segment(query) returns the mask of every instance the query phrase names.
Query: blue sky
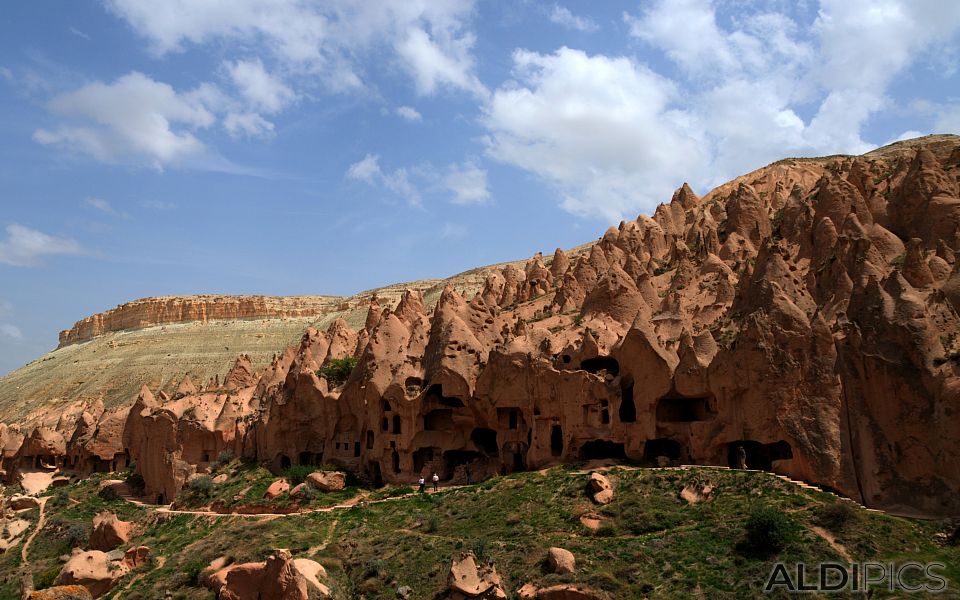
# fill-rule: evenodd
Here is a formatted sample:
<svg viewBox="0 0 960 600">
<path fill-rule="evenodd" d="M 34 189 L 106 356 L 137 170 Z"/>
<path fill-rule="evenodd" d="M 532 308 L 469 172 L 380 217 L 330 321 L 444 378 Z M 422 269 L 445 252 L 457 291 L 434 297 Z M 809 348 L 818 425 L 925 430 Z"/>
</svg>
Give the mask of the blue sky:
<svg viewBox="0 0 960 600">
<path fill-rule="evenodd" d="M 859 153 L 894 140 L 924 133 L 960 133 L 960 3 L 950 0 L 760 2 L 691 0 L 629 2 L 349 1 L 211 0 L 53 0 L 5 4 L 0 16 L 0 374 L 55 348 L 57 332 L 83 317 L 142 296 L 181 294 L 345 294 L 404 280 L 446 276 L 469 268 L 585 243 L 624 218 L 651 211 L 685 180 L 702 194 L 715 184 L 784 156 Z"/>
</svg>

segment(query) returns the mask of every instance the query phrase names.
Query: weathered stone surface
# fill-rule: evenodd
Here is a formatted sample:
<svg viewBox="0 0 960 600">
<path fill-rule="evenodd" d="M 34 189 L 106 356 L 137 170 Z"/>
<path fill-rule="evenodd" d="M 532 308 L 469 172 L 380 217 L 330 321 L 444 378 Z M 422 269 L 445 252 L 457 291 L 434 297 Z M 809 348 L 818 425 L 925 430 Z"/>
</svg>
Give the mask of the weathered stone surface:
<svg viewBox="0 0 960 600">
<path fill-rule="evenodd" d="M 293 559 L 288 550 L 278 550 L 264 562 L 248 563 L 231 565 L 216 571 L 207 577 L 206 584 L 217 596 L 220 600 L 311 600 L 330 597 L 330 589 L 320 580 L 326 577 L 326 573 L 322 566 L 314 561 L 303 559 Z"/>
<path fill-rule="evenodd" d="M 86 588 L 95 599 L 109 591 L 121 577 L 127 573 L 128 569 L 121 561 L 112 561 L 108 554 L 97 550 L 85 551 L 78 549 L 74 549 L 72 555 L 64 565 L 55 581 L 55 585 L 80 585 Z"/>
<path fill-rule="evenodd" d="M 131 532 L 133 527 L 133 523 L 120 520 L 115 513 L 104 512 L 94 516 L 90 540 L 90 549 L 108 552 L 129 542 Z"/>
<path fill-rule="evenodd" d="M 290 491 L 291 487 L 289 482 L 285 479 L 277 479 L 269 485 L 264 495 L 265 498 L 272 499 Z"/>
<path fill-rule="evenodd" d="M 548 566 L 552 572 L 561 574 L 572 573 L 576 570 L 576 562 L 573 553 L 565 549 L 557 547 L 552 547 L 548 549 L 547 558 L 547 562 Z"/>
<path fill-rule="evenodd" d="M 69 585 L 65 586 L 56 586 L 36 591 L 32 591 L 29 596 L 29 600 L 92 600 L 93 597 L 85 587 L 78 585 Z"/>
<path fill-rule="evenodd" d="M 484 600 L 503 599 L 507 597 L 505 592 L 502 588 L 500 578 L 492 564 L 478 566 L 472 553 L 462 554 L 458 560 L 453 560 L 448 577 L 449 600 L 461 600 L 469 598 L 475 598 Z"/>
<path fill-rule="evenodd" d="M 338 491 L 344 489 L 346 482 L 346 477 L 345 473 L 337 471 L 317 471 L 307 475 L 306 482 L 322 492 L 327 492 Z"/>
<path fill-rule="evenodd" d="M 591 473 L 588 480 L 588 487 L 590 491 L 592 499 L 599 504 L 609 504 L 613 499 L 614 494 L 612 486 L 609 480 L 605 475 L 598 473 Z"/>
</svg>

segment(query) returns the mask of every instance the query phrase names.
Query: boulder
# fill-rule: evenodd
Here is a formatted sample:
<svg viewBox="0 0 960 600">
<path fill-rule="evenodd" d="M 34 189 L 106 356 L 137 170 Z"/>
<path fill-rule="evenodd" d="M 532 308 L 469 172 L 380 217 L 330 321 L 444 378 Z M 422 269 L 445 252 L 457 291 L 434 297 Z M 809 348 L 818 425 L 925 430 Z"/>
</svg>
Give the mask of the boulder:
<svg viewBox="0 0 960 600">
<path fill-rule="evenodd" d="M 559 584 L 553 586 L 539 589 L 536 596 L 537 600 L 602 600 L 602 596 L 595 592 L 583 589 L 571 584 Z"/>
<path fill-rule="evenodd" d="M 267 489 L 264 495 L 265 498 L 270 499 L 276 498 L 284 493 L 289 492 L 291 487 L 289 483 L 286 479 L 278 479 L 273 482 L 270 485 Z"/>
<path fill-rule="evenodd" d="M 29 600 L 92 600 L 93 596 L 85 587 L 78 585 L 69 585 L 65 586 L 56 586 L 36 591 L 32 591 L 28 597 Z"/>
<path fill-rule="evenodd" d="M 573 573 L 575 570 L 575 556 L 569 551 L 565 549 L 557 547 L 552 547 L 548 549 L 547 560 L 548 567 L 553 573 L 564 574 Z"/>
<path fill-rule="evenodd" d="M 501 585 L 500 578 L 492 564 L 477 566 L 475 557 L 472 553 L 462 554 L 459 560 L 454 560 L 448 576 L 449 600 L 464 600 L 470 598 L 477 598 L 485 600 L 503 599 L 507 597 Z"/>
<path fill-rule="evenodd" d="M 214 484 L 220 485 L 228 481 L 229 477 L 226 473 L 222 473 L 213 477 L 212 480 Z"/>
<path fill-rule="evenodd" d="M 129 541 L 133 524 L 120 520 L 113 512 L 103 512 L 93 517 L 93 526 L 90 538 L 90 548 L 96 550 L 109 551 L 125 544 Z"/>
<path fill-rule="evenodd" d="M 205 583 L 216 595 L 219 600 L 311 600 L 330 597 L 330 589 L 320 580 L 326 577 L 326 572 L 320 564 L 308 559 L 293 559 L 289 550 L 279 549 L 264 562 L 236 564 L 227 566 L 211 574 Z"/>
<path fill-rule="evenodd" d="M 609 504 L 613 498 L 613 488 L 608 478 L 600 473 L 591 473 L 588 482 L 588 488 L 594 502 L 601 504 Z"/>
<path fill-rule="evenodd" d="M 8 506 L 14 510 L 22 510 L 35 508 L 39 506 L 39 501 L 37 498 L 30 496 L 24 496 L 20 495 L 11 497 L 8 502 Z"/>
<path fill-rule="evenodd" d="M 346 478 L 345 473 L 338 471 L 317 471 L 307 475 L 306 482 L 310 484 L 317 489 L 324 492 L 338 491 L 344 489 L 346 482 Z"/>
<path fill-rule="evenodd" d="M 54 581 L 55 585 L 80 585 L 86 588 L 94 598 L 106 594 L 128 570 L 121 562 L 111 561 L 107 553 L 95 550 L 87 551 L 75 548 L 72 554 Z"/>
<path fill-rule="evenodd" d="M 129 569 L 132 570 L 148 562 L 150 558 L 151 551 L 149 547 L 145 546 L 130 547 L 124 554 L 122 561 L 125 566 Z"/>
</svg>

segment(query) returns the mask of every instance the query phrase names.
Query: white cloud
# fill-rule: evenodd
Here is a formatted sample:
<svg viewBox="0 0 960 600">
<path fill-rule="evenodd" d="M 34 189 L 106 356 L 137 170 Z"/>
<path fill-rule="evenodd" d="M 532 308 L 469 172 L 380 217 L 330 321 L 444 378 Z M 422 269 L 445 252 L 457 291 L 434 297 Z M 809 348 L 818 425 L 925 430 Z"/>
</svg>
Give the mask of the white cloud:
<svg viewBox="0 0 960 600">
<path fill-rule="evenodd" d="M 392 49 L 402 65 L 412 76 L 420 93 L 432 93 L 443 86 L 477 93 L 482 87 L 472 72 L 474 66 L 471 52 L 474 40 L 464 24 L 473 11 L 473 0 L 451 0 L 444 2 L 411 2 L 407 0 L 373 0 L 362 2 L 347 0 L 280 2 L 273 0 L 216 0 L 204 2 L 189 0 L 169 0 L 159 3 L 148 0 L 107 0 L 107 7 L 150 41 L 152 51 L 158 55 L 181 51 L 189 44 L 200 45 L 219 40 L 249 44 L 262 43 L 273 59 L 291 70 L 318 76 L 333 92 L 363 87 L 364 69 L 358 64 L 364 56 L 384 48 Z"/>
<path fill-rule="evenodd" d="M 258 114 L 253 112 L 239 113 L 234 113 L 230 112 L 224 118 L 223 125 L 227 132 L 234 138 L 243 137 L 263 137 L 271 134 L 274 130 L 274 124 L 268 121 Z"/>
<path fill-rule="evenodd" d="M 417 110 L 412 107 L 408 106 L 399 106 L 395 111 L 396 114 L 407 121 L 416 122 L 422 121 L 422 115 Z"/>
<path fill-rule="evenodd" d="M 0 263 L 15 266 L 34 266 L 40 263 L 43 257 L 57 255 L 77 255 L 85 253 L 84 249 L 76 242 L 71 239 L 51 236 L 42 232 L 17 224 L 11 224 L 6 227 L 7 239 L 0 242 Z"/>
<path fill-rule="evenodd" d="M 111 83 L 95 82 L 56 97 L 49 104 L 50 110 L 67 118 L 77 120 L 78 124 L 62 125 L 53 130 L 37 129 L 33 137 L 38 142 L 88 154 L 103 162 L 122 162 L 133 156 L 138 161 L 146 161 L 159 170 L 168 165 L 176 165 L 205 151 L 205 145 L 193 135 L 195 130 L 210 127 L 215 121 L 215 116 L 204 103 L 203 89 L 198 87 L 197 93 L 179 93 L 169 85 L 155 80 L 139 72 L 132 72 Z"/>
<path fill-rule="evenodd" d="M 251 61 L 226 62 L 225 66 L 234 84 L 251 105 L 256 109 L 269 114 L 278 112 L 290 103 L 297 99 L 297 95 L 281 79 L 267 72 L 259 58 Z"/>
<path fill-rule="evenodd" d="M 555 4 L 549 16 L 550 21 L 556 24 L 567 28 L 584 32 L 592 32 L 600 29 L 592 19 L 575 15 L 568 9 Z"/>
<path fill-rule="evenodd" d="M 447 86 L 472 92 L 481 96 L 487 94 L 487 90 L 473 73 L 473 61 L 470 50 L 475 40 L 472 35 L 466 35 L 447 44 L 446 49 L 437 43 L 427 32 L 418 27 L 412 27 L 404 38 L 395 44 L 396 51 L 405 61 L 405 65 L 414 79 L 418 95 L 432 95 L 440 87 Z"/>
<path fill-rule="evenodd" d="M 72 34 L 78 37 L 82 38 L 86 40 L 91 40 L 90 36 L 86 33 L 76 28 L 71 26 L 69 30 Z"/>
<path fill-rule="evenodd" d="M 104 213 L 112 215 L 117 213 L 107 200 L 94 197 L 89 197 L 83 200 L 83 204 Z"/>
<path fill-rule="evenodd" d="M 0 335 L 5 336 L 11 338 L 15 340 L 22 340 L 23 336 L 19 328 L 11 324 L 0 324 Z"/>
<path fill-rule="evenodd" d="M 412 206 L 419 206 L 421 202 L 421 196 L 419 190 L 411 183 L 408 171 L 404 167 L 389 171 L 382 170 L 379 164 L 379 156 L 369 153 L 365 158 L 350 166 L 346 174 L 348 178 L 365 182 L 371 185 L 378 185 L 405 199 Z"/>
<path fill-rule="evenodd" d="M 10 316 L 13 312 L 13 306 L 9 301 L 0 300 L 0 317 Z"/>
<path fill-rule="evenodd" d="M 8 68 L 0 66 L 0 77 L 9 81 L 13 81 L 14 77 L 12 71 Z"/>
<path fill-rule="evenodd" d="M 553 54 L 545 55 L 527 51 L 514 52 L 515 82 L 510 82 L 495 91 L 485 110 L 484 122 L 489 130 L 488 155 L 536 174 L 560 191 L 565 209 L 576 214 L 597 216 L 614 221 L 648 208 L 671 194 L 679 177 L 700 171 L 707 162 L 688 115 L 674 109 L 675 91 L 673 84 L 644 66 L 624 57 L 590 56 L 582 51 L 562 48 Z"/>
<path fill-rule="evenodd" d="M 381 174 L 379 163 L 379 158 L 377 155 L 367 154 L 364 159 L 353 164 L 348 168 L 347 176 L 352 179 L 367 181 L 372 181 L 374 177 Z"/>
<path fill-rule="evenodd" d="M 487 202 L 490 198 L 490 193 L 487 186 L 487 171 L 479 168 L 472 163 L 466 163 L 462 165 L 451 165 L 444 179 L 444 184 L 449 191 L 453 193 L 452 202 L 456 204 L 481 204 Z"/>
</svg>

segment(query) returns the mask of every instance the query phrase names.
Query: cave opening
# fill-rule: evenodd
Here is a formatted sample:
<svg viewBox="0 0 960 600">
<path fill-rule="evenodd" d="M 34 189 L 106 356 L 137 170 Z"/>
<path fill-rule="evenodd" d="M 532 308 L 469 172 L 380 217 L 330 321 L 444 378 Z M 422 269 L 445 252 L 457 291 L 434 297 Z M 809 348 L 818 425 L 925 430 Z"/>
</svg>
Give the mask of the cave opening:
<svg viewBox="0 0 960 600">
<path fill-rule="evenodd" d="M 311 465 L 316 464 L 316 460 L 314 457 L 314 453 L 308 451 L 300 452 L 298 457 L 300 465 Z"/>
<path fill-rule="evenodd" d="M 393 429 L 392 434 L 401 434 L 401 417 L 398 415 L 393 415 Z"/>
<path fill-rule="evenodd" d="M 711 420 L 715 415 L 710 406 L 710 397 L 706 396 L 689 397 L 675 396 L 665 396 L 658 401 L 656 408 L 656 420 L 664 422 L 693 422 Z"/>
<path fill-rule="evenodd" d="M 554 424 L 551 428 L 550 442 L 551 448 L 551 455 L 555 457 L 561 456 L 563 452 L 564 444 L 562 428 L 560 424 Z"/>
<path fill-rule="evenodd" d="M 584 443 L 580 448 L 578 457 L 582 460 L 609 459 L 626 459 L 624 443 L 616 443 L 609 440 L 595 439 Z"/>
<path fill-rule="evenodd" d="M 475 446 L 482 452 L 488 456 L 492 456 L 497 454 L 499 450 L 497 439 L 497 431 L 487 428 L 475 428 L 471 433 L 470 437 Z"/>
<path fill-rule="evenodd" d="M 682 445 L 675 440 L 664 438 L 649 439 L 644 443 L 643 460 L 656 462 L 658 457 L 665 457 L 671 460 L 679 460 L 682 453 Z"/>
<path fill-rule="evenodd" d="M 455 471 L 458 466 L 466 466 L 473 462 L 482 458 L 481 454 L 473 451 L 459 450 L 448 450 L 443 453 L 444 467 L 444 480 L 449 480 L 454 477 Z"/>
<path fill-rule="evenodd" d="M 603 371 L 615 378 L 619 373 L 619 363 L 615 358 L 601 355 L 581 361 L 580 368 L 594 374 L 599 374 Z"/>
<path fill-rule="evenodd" d="M 366 433 L 366 443 L 367 449 L 372 449 L 374 445 L 374 436 L 373 432 L 368 430 Z"/>
<path fill-rule="evenodd" d="M 444 431 L 454 429 L 453 414 L 453 409 L 445 408 L 443 409 L 435 409 L 430 411 L 424 415 L 424 430 L 429 431 Z"/>
<path fill-rule="evenodd" d="M 773 462 L 793 458 L 792 448 L 789 443 L 783 440 L 766 444 L 753 440 L 739 440 L 727 443 L 728 465 L 732 468 L 739 468 L 739 447 L 743 448 L 746 455 L 746 465 L 748 469 L 771 471 Z"/>
<path fill-rule="evenodd" d="M 391 454 L 392 467 L 394 474 L 400 474 L 400 457 L 398 451 L 394 449 Z"/>
<path fill-rule="evenodd" d="M 427 464 L 434 460 L 434 449 L 431 447 L 422 447 L 413 452 L 414 470 L 415 473 L 421 473 Z"/>
<path fill-rule="evenodd" d="M 636 422 L 636 407 L 634 399 L 634 384 L 632 381 L 624 385 L 621 385 L 621 402 L 618 413 L 619 419 L 621 423 L 632 423 Z"/>
<path fill-rule="evenodd" d="M 291 459 L 286 455 L 281 455 L 280 460 L 280 465 L 281 469 L 286 469 L 290 467 L 291 465 Z"/>
<path fill-rule="evenodd" d="M 378 488 L 383 487 L 384 483 L 381 470 L 380 463 L 376 461 L 370 462 L 369 472 L 370 476 L 373 486 Z"/>
<path fill-rule="evenodd" d="M 425 399 L 428 402 L 434 402 L 448 408 L 462 408 L 466 406 L 459 398 L 451 397 L 447 397 L 442 394 L 442 384 L 434 384 L 429 387 Z"/>
</svg>

